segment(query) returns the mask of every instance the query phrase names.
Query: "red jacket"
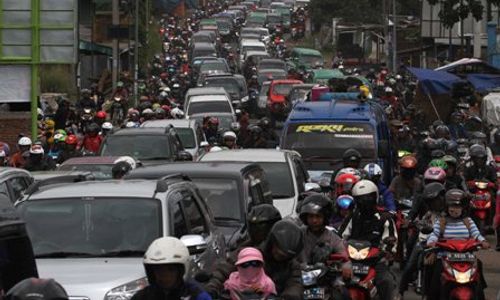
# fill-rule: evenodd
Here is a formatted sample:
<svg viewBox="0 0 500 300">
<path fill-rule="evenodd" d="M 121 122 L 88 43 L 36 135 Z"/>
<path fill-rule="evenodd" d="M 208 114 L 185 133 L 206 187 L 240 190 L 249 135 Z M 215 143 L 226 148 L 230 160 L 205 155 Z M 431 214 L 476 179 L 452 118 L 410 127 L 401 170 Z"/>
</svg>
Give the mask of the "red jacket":
<svg viewBox="0 0 500 300">
<path fill-rule="evenodd" d="M 98 152 L 103 139 L 102 136 L 98 135 L 94 137 L 89 136 L 85 136 L 82 144 L 82 148 L 90 152 L 96 153 Z"/>
</svg>

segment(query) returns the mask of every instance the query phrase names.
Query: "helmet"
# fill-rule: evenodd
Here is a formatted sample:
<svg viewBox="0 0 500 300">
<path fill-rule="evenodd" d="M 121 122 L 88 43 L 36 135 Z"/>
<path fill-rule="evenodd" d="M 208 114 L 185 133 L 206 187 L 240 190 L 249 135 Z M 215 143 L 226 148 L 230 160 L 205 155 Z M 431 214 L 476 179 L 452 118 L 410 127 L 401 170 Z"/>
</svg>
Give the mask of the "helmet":
<svg viewBox="0 0 500 300">
<path fill-rule="evenodd" d="M 290 220 L 281 220 L 276 222 L 272 228 L 268 238 L 268 247 L 275 245 L 282 251 L 287 254 L 290 259 L 298 255 L 302 251 L 304 244 L 304 239 L 302 231 L 300 227 Z"/>
<path fill-rule="evenodd" d="M 459 189 L 451 189 L 446 192 L 445 196 L 446 210 L 446 214 L 447 212 L 449 207 L 452 206 L 460 206 L 464 209 L 467 207 L 468 203 L 467 198 L 467 194 L 463 191 Z"/>
<path fill-rule="evenodd" d="M 98 111 L 95 116 L 96 118 L 101 119 L 106 119 L 106 112 L 102 111 Z"/>
<path fill-rule="evenodd" d="M 361 154 L 356 149 L 350 148 L 351 149 L 347 149 L 343 154 L 343 158 L 344 164 L 351 162 L 354 163 L 359 163 L 361 160 Z"/>
<path fill-rule="evenodd" d="M 444 151 L 445 149 L 446 154 L 455 154 L 458 148 L 458 143 L 456 141 L 452 140 L 447 140 L 444 146 Z"/>
<path fill-rule="evenodd" d="M 440 168 L 444 170 L 447 170 L 448 166 L 446 162 L 442 159 L 434 159 L 432 160 L 431 160 L 428 166 L 429 167 L 436 167 Z"/>
<path fill-rule="evenodd" d="M 0 158 L 5 158 L 6 156 L 6 152 L 2 149 L 0 149 Z"/>
<path fill-rule="evenodd" d="M 100 127 L 99 125 L 95 123 L 90 123 L 92 124 L 89 124 L 87 128 L 88 132 L 98 133 L 100 131 Z"/>
<path fill-rule="evenodd" d="M 19 282 L 10 289 L 5 296 L 5 300 L 65 300 L 69 299 L 68 294 L 60 284 L 53 279 L 48 279 L 28 278 Z"/>
<path fill-rule="evenodd" d="M 112 130 L 113 128 L 113 127 L 112 123 L 108 122 L 104 122 L 101 127 L 103 131 L 104 130 Z"/>
<path fill-rule="evenodd" d="M 371 179 L 376 176 L 382 176 L 382 169 L 379 165 L 374 163 L 369 163 L 371 164 L 367 164 L 364 168 L 364 170 L 368 176 L 369 179 Z"/>
<path fill-rule="evenodd" d="M 143 262 L 146 268 L 146 272 L 148 273 L 148 279 L 151 275 L 148 271 L 148 266 L 155 265 L 175 264 L 183 266 L 184 272 L 188 270 L 189 266 L 190 257 L 189 252 L 187 246 L 183 242 L 178 239 L 174 237 L 162 237 L 153 241 L 148 248 L 144 255 Z"/>
<path fill-rule="evenodd" d="M 441 158 L 446 154 L 443 150 L 439 149 L 436 149 L 431 152 L 431 156 L 433 159 L 437 159 Z"/>
<path fill-rule="evenodd" d="M 306 197 L 303 201 L 300 207 L 299 217 L 303 223 L 307 225 L 307 214 L 322 214 L 324 218 L 324 222 L 325 226 L 329 222 L 333 209 L 331 201 L 325 196 L 320 194 L 314 194 Z"/>
<path fill-rule="evenodd" d="M 444 183 L 444 182 L 446 178 L 446 173 L 442 168 L 436 167 L 430 167 L 425 171 L 424 176 L 424 182 L 426 183 L 435 182 L 439 182 Z"/>
<path fill-rule="evenodd" d="M 254 224 L 268 222 L 272 222 L 274 223 L 282 219 L 282 217 L 278 209 L 274 206 L 270 204 L 260 204 L 252 207 L 252 208 L 248 214 L 248 224 Z"/>
<path fill-rule="evenodd" d="M 404 156 L 400 161 L 399 163 L 401 168 L 410 169 L 415 169 L 417 166 L 417 159 L 413 156 Z"/>
<path fill-rule="evenodd" d="M 267 127 L 269 126 L 271 122 L 269 118 L 265 117 L 261 118 L 259 121 L 259 125 L 263 127 Z"/>
<path fill-rule="evenodd" d="M 184 113 L 180 108 L 176 107 L 174 108 L 170 111 L 171 116 L 174 118 L 178 119 L 182 119 L 184 117 Z"/>
<path fill-rule="evenodd" d="M 128 121 L 125 125 L 126 128 L 135 128 L 139 127 L 139 124 L 135 122 L 132 121 Z"/>
<path fill-rule="evenodd" d="M 130 171 L 132 170 L 132 167 L 128 161 L 120 160 L 116 160 L 112 168 L 112 174 L 113 178 L 120 178 L 124 176 Z"/>
<path fill-rule="evenodd" d="M 449 128 L 445 125 L 440 125 L 435 128 L 435 134 L 436 138 L 445 138 L 449 137 L 450 133 L 450 132 Z"/>
<path fill-rule="evenodd" d="M 232 131 L 226 131 L 225 133 L 224 131 L 223 137 L 224 141 L 226 139 L 231 139 L 236 140 L 237 138 L 236 134 Z"/>
<path fill-rule="evenodd" d="M 210 152 L 219 152 L 224 150 L 220 147 L 218 146 L 217 146 L 212 146 L 214 147 L 210 148 Z"/>
<path fill-rule="evenodd" d="M 487 155 L 485 147 L 483 145 L 475 144 L 469 147 L 469 154 L 472 159 L 477 158 L 485 158 Z"/>
<path fill-rule="evenodd" d="M 361 177 L 361 172 L 357 169 L 356 169 L 349 167 L 344 168 L 340 169 L 335 178 L 335 181 L 340 175 L 345 174 L 349 174 L 353 175 L 357 177 L 357 181 L 359 181 Z"/>
<path fill-rule="evenodd" d="M 350 195 L 343 194 L 343 195 L 338 196 L 336 200 L 336 205 L 341 209 L 348 210 L 346 209 L 351 209 L 354 205 L 354 198 Z"/>
<path fill-rule="evenodd" d="M 262 132 L 262 128 L 259 126 L 255 125 L 255 126 L 250 127 L 250 130 L 252 134 L 256 135 L 260 135 Z"/>
<path fill-rule="evenodd" d="M 42 155 L 44 154 L 44 150 L 42 146 L 40 145 L 33 145 L 30 149 L 30 154 L 38 155 Z"/>
<path fill-rule="evenodd" d="M 60 133 L 56 133 L 54 136 L 54 142 L 57 143 L 64 143 L 67 136 L 64 134 Z"/>
<path fill-rule="evenodd" d="M 446 190 L 445 186 L 441 183 L 436 182 L 432 182 L 430 183 L 425 185 L 422 195 L 425 201 L 426 200 L 431 200 L 437 197 L 441 194 L 443 196 L 446 191 Z"/>
<path fill-rule="evenodd" d="M 379 192 L 377 187 L 372 181 L 366 180 L 361 180 L 354 185 L 352 192 L 353 197 L 357 206 L 359 206 L 361 210 L 367 210 L 376 206 L 379 198 Z"/>
<path fill-rule="evenodd" d="M 18 145 L 21 146 L 31 146 L 32 144 L 32 142 L 30 138 L 28 137 L 21 137 L 18 141 Z"/>
<path fill-rule="evenodd" d="M 127 156 L 122 156 L 120 157 L 114 161 L 114 164 L 116 164 L 120 162 L 125 162 L 129 164 L 132 170 L 136 168 L 136 162 L 133 157 Z"/>
<path fill-rule="evenodd" d="M 495 143 L 500 143 L 500 128 L 496 130 L 494 134 L 494 137 Z"/>
<path fill-rule="evenodd" d="M 344 174 L 339 175 L 341 176 L 336 176 L 335 181 L 336 191 L 337 195 L 344 194 L 351 194 L 353 186 L 359 181 L 359 177 L 356 176 L 352 174 L 346 173 Z"/>
<path fill-rule="evenodd" d="M 392 93 L 393 91 L 394 90 L 390 87 L 386 87 L 385 90 L 386 93 Z"/>
<path fill-rule="evenodd" d="M 65 143 L 69 145 L 76 145 L 78 142 L 78 137 L 77 139 L 76 135 L 70 134 L 72 135 L 68 135 L 65 140 Z"/>
<path fill-rule="evenodd" d="M 446 164 L 448 168 L 451 165 L 456 166 L 457 164 L 457 160 L 454 156 L 450 155 L 445 155 L 442 159 Z"/>
</svg>

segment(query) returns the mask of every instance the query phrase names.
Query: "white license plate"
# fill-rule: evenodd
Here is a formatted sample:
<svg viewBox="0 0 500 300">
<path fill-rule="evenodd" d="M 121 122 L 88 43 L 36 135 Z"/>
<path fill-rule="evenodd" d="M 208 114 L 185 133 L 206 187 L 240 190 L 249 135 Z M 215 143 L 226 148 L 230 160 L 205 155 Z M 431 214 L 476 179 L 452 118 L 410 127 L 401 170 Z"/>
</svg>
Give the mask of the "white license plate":
<svg viewBox="0 0 500 300">
<path fill-rule="evenodd" d="M 304 292 L 304 299 L 310 299 L 308 300 L 317 299 L 324 299 L 325 297 L 325 288 L 317 287 L 318 288 L 314 288 L 306 289 Z"/>
<path fill-rule="evenodd" d="M 355 275 L 367 275 L 370 267 L 367 265 L 357 264 L 353 264 L 352 268 Z"/>
</svg>

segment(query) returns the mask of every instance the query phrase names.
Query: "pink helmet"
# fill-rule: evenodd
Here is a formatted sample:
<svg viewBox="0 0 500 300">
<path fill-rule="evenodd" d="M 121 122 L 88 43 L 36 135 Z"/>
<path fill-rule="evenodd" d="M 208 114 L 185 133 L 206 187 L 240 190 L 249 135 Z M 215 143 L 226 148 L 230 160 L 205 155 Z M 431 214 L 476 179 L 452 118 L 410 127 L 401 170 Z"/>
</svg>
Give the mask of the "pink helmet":
<svg viewBox="0 0 500 300">
<path fill-rule="evenodd" d="M 444 183 L 444 182 L 446 178 L 446 173 L 442 168 L 436 167 L 430 167 L 425 171 L 424 176 L 424 180 L 426 183 L 433 182 L 437 182 Z"/>
</svg>

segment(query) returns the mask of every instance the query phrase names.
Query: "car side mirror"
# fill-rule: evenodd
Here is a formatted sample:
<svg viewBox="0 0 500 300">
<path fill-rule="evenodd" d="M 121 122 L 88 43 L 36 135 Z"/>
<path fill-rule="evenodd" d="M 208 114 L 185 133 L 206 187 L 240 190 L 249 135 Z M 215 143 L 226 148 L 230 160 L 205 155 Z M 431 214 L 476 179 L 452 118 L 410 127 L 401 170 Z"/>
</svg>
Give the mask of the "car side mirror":
<svg viewBox="0 0 500 300">
<path fill-rule="evenodd" d="M 193 157 L 189 152 L 185 151 L 180 151 L 177 156 L 177 161 L 193 161 Z"/>
<path fill-rule="evenodd" d="M 208 247 L 207 243 L 204 237 L 200 235 L 185 235 L 180 238 L 180 239 L 186 246 L 188 248 L 190 255 L 194 255 L 203 253 Z"/>
<path fill-rule="evenodd" d="M 317 192 L 321 192 L 322 190 L 319 184 L 310 182 L 308 182 L 304 184 L 305 190 L 305 192 L 312 192 L 310 191 Z"/>
<path fill-rule="evenodd" d="M 378 151 L 379 157 L 384 158 L 388 156 L 389 154 L 389 146 L 387 140 L 380 140 L 378 146 Z"/>
</svg>

